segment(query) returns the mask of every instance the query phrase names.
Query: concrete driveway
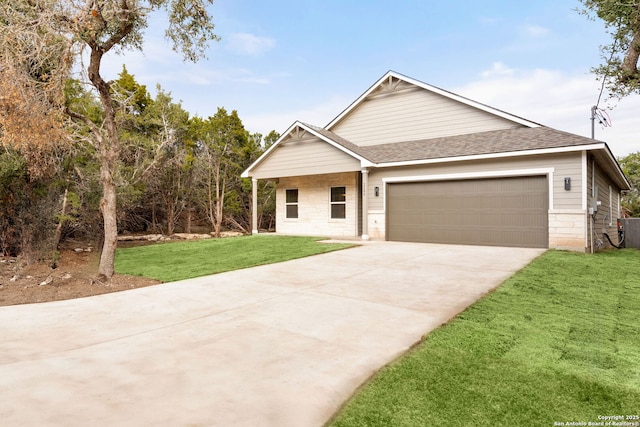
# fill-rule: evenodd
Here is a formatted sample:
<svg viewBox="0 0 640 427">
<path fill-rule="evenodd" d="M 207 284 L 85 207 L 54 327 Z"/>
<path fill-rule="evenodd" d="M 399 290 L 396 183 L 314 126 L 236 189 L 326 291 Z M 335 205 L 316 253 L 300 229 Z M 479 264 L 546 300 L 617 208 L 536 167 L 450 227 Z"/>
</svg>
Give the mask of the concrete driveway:
<svg viewBox="0 0 640 427">
<path fill-rule="evenodd" d="M 0 307 L 0 426 L 322 426 L 349 396 L 380 367 L 399 356 L 429 331 L 441 325 L 543 252 L 544 250 L 380 242 L 374 242 L 355 248 L 288 262 L 83 299 L 22 306 Z"/>
</svg>

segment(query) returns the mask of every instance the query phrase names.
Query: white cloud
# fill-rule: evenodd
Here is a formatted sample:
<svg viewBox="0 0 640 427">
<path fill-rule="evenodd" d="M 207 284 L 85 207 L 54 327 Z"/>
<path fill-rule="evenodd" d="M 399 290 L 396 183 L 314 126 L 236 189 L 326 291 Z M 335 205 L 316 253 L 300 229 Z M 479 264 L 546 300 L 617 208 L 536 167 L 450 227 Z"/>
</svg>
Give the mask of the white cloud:
<svg viewBox="0 0 640 427">
<path fill-rule="evenodd" d="M 544 36 L 550 32 L 550 30 L 549 29 L 538 25 L 532 24 L 528 24 L 523 27 L 524 32 L 530 36 L 535 37 L 540 37 Z"/>
<path fill-rule="evenodd" d="M 588 74 L 568 74 L 560 71 L 544 69 L 522 70 L 513 70 L 506 74 L 497 74 L 490 71 L 497 67 L 493 64 L 490 70 L 481 74 L 480 78 L 465 85 L 451 89 L 456 93 L 477 101 L 550 127 L 588 137 L 591 137 L 591 107 L 597 101 L 599 86 L 594 77 Z M 606 141 L 616 157 L 640 150 L 640 122 L 637 118 L 637 112 L 640 107 L 640 97 L 631 97 L 620 102 L 614 109 L 609 111 L 613 123 L 613 127 L 603 128 L 596 124 L 595 133 L 596 139 Z"/>
<path fill-rule="evenodd" d="M 274 39 L 266 37 L 261 37 L 248 33 L 232 33 L 228 38 L 227 48 L 230 50 L 240 54 L 249 55 L 260 55 L 272 49 L 276 46 L 276 42 Z"/>
<path fill-rule="evenodd" d="M 492 77 L 512 75 L 514 72 L 514 70 L 508 67 L 502 62 L 494 62 L 489 70 L 486 70 L 481 73 L 482 77 L 487 78 Z"/>
</svg>

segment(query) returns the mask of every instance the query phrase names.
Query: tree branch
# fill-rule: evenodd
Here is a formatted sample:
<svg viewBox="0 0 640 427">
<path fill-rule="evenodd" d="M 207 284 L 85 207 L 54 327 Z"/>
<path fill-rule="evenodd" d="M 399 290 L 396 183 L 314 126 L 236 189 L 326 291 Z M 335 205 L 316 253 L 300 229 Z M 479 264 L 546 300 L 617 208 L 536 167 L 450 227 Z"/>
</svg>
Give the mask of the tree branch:
<svg viewBox="0 0 640 427">
<path fill-rule="evenodd" d="M 65 108 L 65 113 L 70 117 L 75 120 L 79 121 L 88 126 L 91 132 L 99 138 L 100 136 L 100 128 L 91 120 L 87 117 L 66 107 Z"/>
</svg>

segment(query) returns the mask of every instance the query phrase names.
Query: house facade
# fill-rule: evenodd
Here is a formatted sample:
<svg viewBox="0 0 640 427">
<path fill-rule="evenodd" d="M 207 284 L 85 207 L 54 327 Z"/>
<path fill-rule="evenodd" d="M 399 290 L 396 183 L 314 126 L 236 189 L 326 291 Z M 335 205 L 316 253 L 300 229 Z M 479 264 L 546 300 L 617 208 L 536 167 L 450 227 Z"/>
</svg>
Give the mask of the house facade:
<svg viewBox="0 0 640 427">
<path fill-rule="evenodd" d="M 616 240 L 616 220 L 620 214 L 620 193 L 630 186 L 606 143 L 559 131 L 487 106 L 391 71 L 381 78 L 324 128 L 296 121 L 258 160 L 242 173 L 254 181 L 254 219 L 257 206 L 257 181 L 264 180 L 276 181 L 276 231 L 280 233 L 418 242 L 551 248 L 587 251 L 607 246 L 604 232 Z"/>
</svg>

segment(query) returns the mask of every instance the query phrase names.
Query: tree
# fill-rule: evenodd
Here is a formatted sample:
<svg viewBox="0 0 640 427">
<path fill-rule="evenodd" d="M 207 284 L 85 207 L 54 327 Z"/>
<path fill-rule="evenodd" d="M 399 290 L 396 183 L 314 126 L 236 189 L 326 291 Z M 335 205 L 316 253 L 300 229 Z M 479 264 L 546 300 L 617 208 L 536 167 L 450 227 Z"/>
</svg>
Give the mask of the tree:
<svg viewBox="0 0 640 427">
<path fill-rule="evenodd" d="M 26 92 L 24 87 L 19 84 L 14 71 L 0 65 L 0 147 L 16 149 L 25 158 L 30 177 L 36 179 L 50 174 L 52 166 L 52 152 L 68 143 L 68 139 L 64 127 L 62 115 L 50 110 L 46 101 L 31 98 Z"/>
<path fill-rule="evenodd" d="M 194 145 L 188 136 L 189 114 L 182 107 L 181 103 L 174 103 L 170 95 L 158 87 L 158 93 L 152 106 L 146 110 L 147 120 L 156 127 L 154 142 L 155 152 L 143 174 L 148 188 L 161 202 L 164 207 L 167 225 L 167 234 L 173 234 L 176 225 L 183 211 L 189 208 L 190 198 L 194 188 L 193 177 Z"/>
<path fill-rule="evenodd" d="M 185 60 L 196 61 L 202 57 L 209 41 L 219 39 L 213 32 L 214 26 L 205 8 L 212 0 L 85 0 L 12 0 L 0 3 L 0 81 L 12 86 L 18 94 L 15 99 L 23 97 L 35 105 L 43 106 L 44 116 L 51 113 L 54 117 L 63 111 L 74 120 L 85 124 L 90 130 L 100 166 L 100 179 L 102 186 L 101 208 L 103 221 L 104 239 L 97 277 L 110 279 L 114 272 L 114 262 L 117 237 L 116 167 L 122 153 L 111 86 L 100 73 L 104 55 L 114 50 L 141 49 L 149 14 L 160 9 L 165 10 L 169 17 L 169 26 L 164 35 L 172 41 L 174 50 L 182 53 Z M 103 109 L 104 119 L 100 125 L 81 112 L 65 107 L 63 92 L 64 83 L 69 77 L 74 63 L 78 62 L 84 51 L 89 61 L 85 69 L 87 80 L 96 91 Z M 11 109 L 4 108 L 4 115 L 11 118 Z"/>
<path fill-rule="evenodd" d="M 592 19 L 599 18 L 603 20 L 607 30 L 612 39 L 610 44 L 601 47 L 603 64 L 592 70 L 605 81 L 611 93 L 620 97 L 626 96 L 634 92 L 640 94 L 640 71 L 637 66 L 640 58 L 640 0 L 622 0 L 618 1 L 606 0 L 580 0 L 584 7 L 578 11 Z"/>
<path fill-rule="evenodd" d="M 197 117 L 193 119 L 192 124 L 195 136 L 197 134 L 199 154 L 197 158 L 197 165 L 202 174 L 205 185 L 205 195 L 202 199 L 206 202 L 206 208 L 207 216 L 216 237 L 220 237 L 224 216 L 225 199 L 231 182 L 237 178 L 241 172 L 243 152 L 250 143 L 249 135 L 235 110 L 230 114 L 223 108 L 218 108 L 216 114 L 205 121 Z"/>
<path fill-rule="evenodd" d="M 640 194 L 639 190 L 640 186 L 640 152 L 629 154 L 629 155 L 619 160 L 621 166 L 623 171 L 631 183 L 631 190 L 623 195 L 622 202 L 623 213 L 625 217 L 640 217 Z"/>
<path fill-rule="evenodd" d="M 162 143 L 159 139 L 159 126 L 154 119 L 150 119 L 148 111 L 153 108 L 153 100 L 145 85 L 139 84 L 123 65 L 122 71 L 111 85 L 112 95 L 116 108 L 116 123 L 118 128 L 121 145 L 121 153 L 118 168 L 118 228 L 122 230 L 139 231 L 147 228 L 145 215 L 147 208 L 145 197 L 147 179 L 153 170 L 160 153 Z M 156 206 L 151 204 L 152 209 Z"/>
</svg>

